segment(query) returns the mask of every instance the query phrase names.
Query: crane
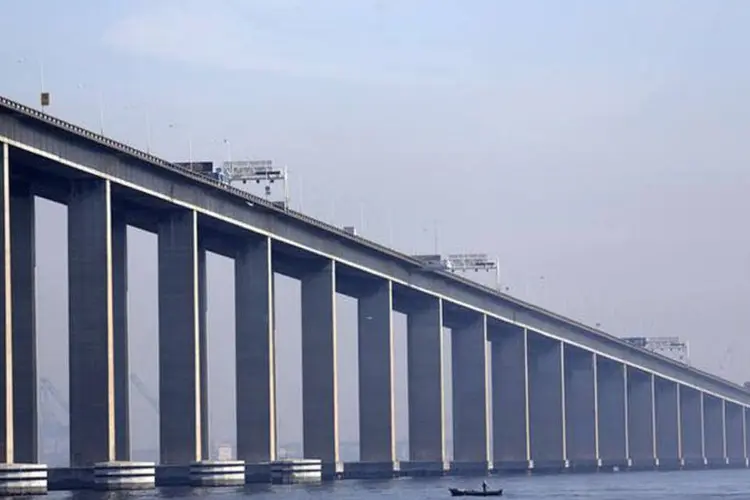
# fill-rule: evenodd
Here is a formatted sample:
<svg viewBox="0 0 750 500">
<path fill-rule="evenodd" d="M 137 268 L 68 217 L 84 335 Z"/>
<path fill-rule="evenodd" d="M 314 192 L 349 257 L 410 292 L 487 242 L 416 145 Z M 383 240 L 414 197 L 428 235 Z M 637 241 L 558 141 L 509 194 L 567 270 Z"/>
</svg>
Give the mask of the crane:
<svg viewBox="0 0 750 500">
<path fill-rule="evenodd" d="M 40 429 L 44 432 L 50 435 L 53 448 L 55 454 L 60 453 L 65 439 L 69 434 L 69 404 L 60 394 L 55 386 L 48 378 L 42 377 L 40 379 L 39 394 L 40 420 Z M 63 414 L 63 417 L 58 417 L 57 413 Z M 55 405 L 58 409 L 57 412 L 53 409 Z"/>
<path fill-rule="evenodd" d="M 159 405 L 157 400 L 149 393 L 148 389 L 145 384 L 139 376 L 134 373 L 131 373 L 130 378 L 132 384 L 141 395 L 158 414 L 159 410 Z"/>
</svg>

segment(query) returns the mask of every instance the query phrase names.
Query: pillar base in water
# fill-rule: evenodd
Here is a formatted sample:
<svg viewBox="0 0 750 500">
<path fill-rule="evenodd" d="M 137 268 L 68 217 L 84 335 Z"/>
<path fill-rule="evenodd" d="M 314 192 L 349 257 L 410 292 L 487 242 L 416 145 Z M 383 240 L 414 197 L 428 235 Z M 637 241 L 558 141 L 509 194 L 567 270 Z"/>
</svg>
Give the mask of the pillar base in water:
<svg viewBox="0 0 750 500">
<path fill-rule="evenodd" d="M 321 467 L 321 476 L 323 480 L 341 479 L 344 475 L 344 462 L 322 462 Z"/>
<path fill-rule="evenodd" d="M 683 464 L 681 459 L 677 458 L 659 458 L 657 464 L 659 470 L 678 470 L 682 468 Z"/>
<path fill-rule="evenodd" d="M 400 463 L 400 475 L 403 476 L 419 477 L 424 476 L 441 476 L 450 470 L 450 463 L 443 461 L 404 461 Z"/>
<path fill-rule="evenodd" d="M 530 464 L 533 471 L 537 473 L 552 472 L 556 472 L 563 471 L 568 469 L 570 464 L 569 464 L 568 460 L 531 460 Z"/>
<path fill-rule="evenodd" d="M 220 486 L 245 485 L 245 462 L 241 460 L 204 460 L 191 463 L 189 471 L 190 484 L 194 486 Z"/>
<path fill-rule="evenodd" d="M 716 458 L 707 458 L 706 463 L 707 467 L 712 468 L 726 468 L 729 462 L 727 458 L 723 457 L 718 457 Z"/>
<path fill-rule="evenodd" d="M 474 462 L 454 462 L 456 461 L 450 463 L 450 469 L 449 474 L 457 476 L 466 476 L 487 475 L 493 467 L 491 462 L 482 461 Z"/>
<path fill-rule="evenodd" d="M 27 495 L 43 494 L 47 492 L 47 466 L 39 464 L 27 464 L 5 463 L 0 465 L 0 495 L 4 496 L 19 495 Z"/>
<path fill-rule="evenodd" d="M 600 471 L 608 471 L 617 472 L 622 471 L 627 469 L 631 466 L 632 462 L 630 459 L 624 458 L 621 459 L 617 458 L 608 458 L 606 459 L 600 459 Z"/>
<path fill-rule="evenodd" d="M 304 482 L 320 482 L 322 478 L 322 461 L 318 459 L 282 459 L 271 463 L 270 467 L 271 475 L 271 482 L 277 484 L 286 484 Z"/>
<path fill-rule="evenodd" d="M 245 479 L 246 483 L 269 483 L 271 480 L 271 466 L 270 462 L 261 462 L 257 463 L 245 463 Z"/>
<path fill-rule="evenodd" d="M 630 469 L 635 470 L 652 470 L 658 467 L 658 460 L 651 458 L 632 458 L 631 461 Z"/>
<path fill-rule="evenodd" d="M 387 478 L 392 478 L 398 475 L 399 469 L 399 462 L 347 462 L 344 466 L 344 477 L 348 479 L 364 479 Z"/>
<path fill-rule="evenodd" d="M 530 461 L 521 460 L 523 461 L 493 461 L 493 466 L 491 472 L 496 473 L 513 473 L 526 472 L 530 469 L 532 465 Z"/>
<path fill-rule="evenodd" d="M 695 457 L 689 458 L 682 458 L 682 465 L 684 469 L 704 469 L 707 465 L 707 461 L 705 458 Z"/>
<path fill-rule="evenodd" d="M 602 461 L 599 459 L 592 459 L 573 459 L 569 460 L 569 469 L 574 472 L 585 472 L 596 471 L 601 468 Z"/>
<path fill-rule="evenodd" d="M 156 467 L 155 463 L 150 462 L 111 461 L 113 462 L 104 462 L 95 464 L 93 468 L 93 485 L 95 489 L 104 490 L 121 490 L 144 489 L 151 489 L 155 487 Z"/>
</svg>

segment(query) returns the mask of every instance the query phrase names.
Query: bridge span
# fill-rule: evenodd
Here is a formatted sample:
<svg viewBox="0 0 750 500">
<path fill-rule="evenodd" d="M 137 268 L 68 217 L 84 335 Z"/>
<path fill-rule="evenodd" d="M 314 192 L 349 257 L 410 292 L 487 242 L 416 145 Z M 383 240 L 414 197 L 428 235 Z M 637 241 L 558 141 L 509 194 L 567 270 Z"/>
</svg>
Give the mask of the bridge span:
<svg viewBox="0 0 750 500">
<path fill-rule="evenodd" d="M 4 370 L 0 370 L 0 460 L 7 469 L 37 462 L 34 284 L 34 196 L 42 196 L 68 205 L 69 284 L 70 466 L 86 470 L 99 464 L 130 461 L 126 284 L 126 226 L 131 225 L 158 234 L 160 466 L 166 471 L 207 460 L 205 251 L 213 251 L 235 260 L 237 456 L 248 468 L 276 460 L 273 272 L 301 280 L 304 456 L 322 460 L 324 475 L 432 473 L 505 470 L 748 466 L 750 393 L 741 386 L 635 346 L 595 329 L 450 273 L 425 268 L 421 262 L 390 249 L 12 101 L 0 97 L 0 232 L 3 270 L 1 320 Z M 336 292 L 358 299 L 360 461 L 340 464 L 336 374 Z M 392 314 L 394 310 L 407 314 L 409 461 L 396 462 L 395 439 Z M 442 352 L 442 327 L 451 328 L 454 454 L 452 463 L 446 462 Z"/>
</svg>

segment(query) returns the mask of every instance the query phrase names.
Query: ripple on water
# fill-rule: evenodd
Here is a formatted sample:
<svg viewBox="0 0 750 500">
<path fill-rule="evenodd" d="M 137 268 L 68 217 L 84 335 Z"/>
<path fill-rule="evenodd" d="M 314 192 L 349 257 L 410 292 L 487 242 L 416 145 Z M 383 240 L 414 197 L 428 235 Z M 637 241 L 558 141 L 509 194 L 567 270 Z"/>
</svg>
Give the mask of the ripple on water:
<svg viewBox="0 0 750 500">
<path fill-rule="evenodd" d="M 487 479 L 491 488 L 503 487 L 505 491 L 503 498 L 534 499 L 539 498 L 617 500 L 694 500 L 717 499 L 750 500 L 750 470 L 727 470 L 721 471 L 634 472 L 524 476 L 500 476 Z M 175 488 L 143 492 L 115 493 L 80 492 L 76 493 L 53 492 L 43 498 L 51 500 L 143 500 L 171 498 L 175 500 L 220 497 L 224 500 L 280 500 L 329 500 L 445 500 L 450 498 L 447 488 L 453 486 L 472 488 L 481 485 L 481 478 L 445 478 L 422 479 L 403 478 L 395 480 L 339 481 L 314 485 L 249 485 L 244 488 L 193 489 Z"/>
</svg>

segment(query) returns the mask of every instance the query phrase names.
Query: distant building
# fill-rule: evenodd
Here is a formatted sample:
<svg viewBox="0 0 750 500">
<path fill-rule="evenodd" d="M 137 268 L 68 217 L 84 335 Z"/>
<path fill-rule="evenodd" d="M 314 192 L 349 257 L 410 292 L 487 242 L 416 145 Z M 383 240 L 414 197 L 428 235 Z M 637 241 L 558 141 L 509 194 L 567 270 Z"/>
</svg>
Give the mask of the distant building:
<svg viewBox="0 0 750 500">
<path fill-rule="evenodd" d="M 233 449 L 230 444 L 220 444 L 217 448 L 217 460 L 232 460 Z"/>
<path fill-rule="evenodd" d="M 687 342 L 682 341 L 677 337 L 627 337 L 622 340 L 638 347 L 646 349 L 685 364 L 689 365 L 689 355 Z"/>
</svg>

